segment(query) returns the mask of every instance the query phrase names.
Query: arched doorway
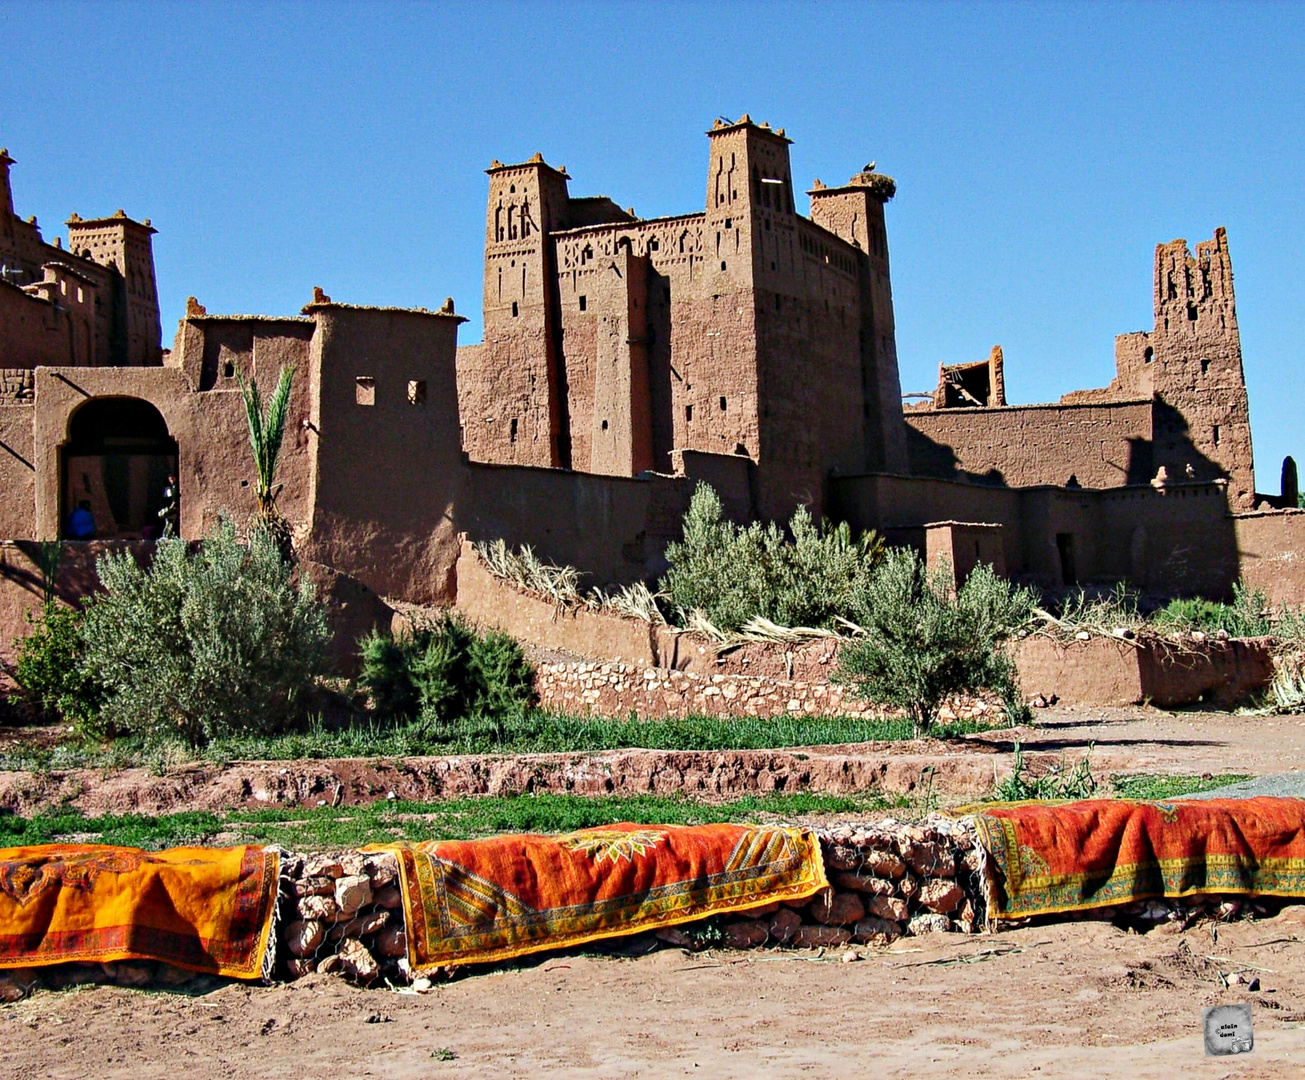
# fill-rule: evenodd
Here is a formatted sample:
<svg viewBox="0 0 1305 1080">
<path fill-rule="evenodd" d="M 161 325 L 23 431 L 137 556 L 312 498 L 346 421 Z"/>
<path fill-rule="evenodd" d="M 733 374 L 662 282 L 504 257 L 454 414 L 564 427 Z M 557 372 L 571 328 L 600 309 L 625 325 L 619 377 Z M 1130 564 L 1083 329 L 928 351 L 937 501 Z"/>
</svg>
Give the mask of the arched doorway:
<svg viewBox="0 0 1305 1080">
<path fill-rule="evenodd" d="M 65 538 L 85 538 L 86 510 L 93 517 L 95 539 L 154 539 L 160 534 L 165 520 L 169 515 L 176 524 L 178 449 L 162 415 L 151 403 L 135 398 L 97 398 L 81 406 L 70 419 L 68 439 L 62 450 L 61 485 L 61 512 L 62 534 Z M 79 519 L 72 519 L 73 511 L 80 509 Z"/>
</svg>

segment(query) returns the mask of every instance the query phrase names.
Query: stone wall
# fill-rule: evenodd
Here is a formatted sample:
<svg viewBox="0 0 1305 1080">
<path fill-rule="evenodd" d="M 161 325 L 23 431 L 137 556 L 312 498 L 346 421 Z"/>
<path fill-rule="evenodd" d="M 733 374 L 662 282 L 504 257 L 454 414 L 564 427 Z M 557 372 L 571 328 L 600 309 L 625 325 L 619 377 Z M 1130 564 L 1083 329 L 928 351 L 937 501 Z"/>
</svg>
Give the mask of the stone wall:
<svg viewBox="0 0 1305 1080">
<path fill-rule="evenodd" d="M 858 700 L 841 687 L 828 683 L 726 674 L 703 674 L 621 663 L 560 663 L 539 665 L 535 683 L 542 707 L 573 714 L 602 716 L 681 717 L 690 715 L 731 716 L 833 715 L 869 718 L 883 716 L 884 708 Z"/>
</svg>

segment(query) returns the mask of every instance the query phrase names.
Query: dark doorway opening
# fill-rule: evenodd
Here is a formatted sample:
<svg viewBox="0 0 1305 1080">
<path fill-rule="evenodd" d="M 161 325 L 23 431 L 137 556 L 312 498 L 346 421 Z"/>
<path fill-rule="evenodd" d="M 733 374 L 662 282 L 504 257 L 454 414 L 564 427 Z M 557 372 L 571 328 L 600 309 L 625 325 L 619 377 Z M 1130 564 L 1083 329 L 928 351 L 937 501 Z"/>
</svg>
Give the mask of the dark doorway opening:
<svg viewBox="0 0 1305 1080">
<path fill-rule="evenodd" d="M 1057 533 L 1056 538 L 1061 570 L 1062 584 L 1067 587 L 1076 585 L 1078 581 L 1075 563 L 1074 538 L 1072 533 Z"/>
<path fill-rule="evenodd" d="M 84 514 L 78 528 L 69 527 L 74 509 L 89 510 L 94 520 L 93 539 L 156 539 L 168 520 L 176 529 L 178 509 L 178 449 L 161 414 L 151 403 L 135 398 L 103 398 L 90 401 L 76 411 L 69 424 L 69 437 L 61 452 L 61 519 L 65 538 L 86 538 Z"/>
</svg>

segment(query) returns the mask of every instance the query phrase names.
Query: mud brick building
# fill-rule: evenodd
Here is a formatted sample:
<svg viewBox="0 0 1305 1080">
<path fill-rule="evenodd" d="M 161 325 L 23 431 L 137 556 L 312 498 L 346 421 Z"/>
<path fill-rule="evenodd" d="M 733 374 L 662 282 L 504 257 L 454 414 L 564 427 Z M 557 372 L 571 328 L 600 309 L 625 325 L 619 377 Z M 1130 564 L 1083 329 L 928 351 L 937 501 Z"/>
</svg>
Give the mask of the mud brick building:
<svg viewBox="0 0 1305 1080">
<path fill-rule="evenodd" d="M 798 500 L 820 503 L 829 472 L 906 471 L 884 216 L 894 182 L 875 172 L 858 173 L 846 186 L 813 190 L 809 219 L 796 212 L 787 137 L 746 117 L 734 123 L 717 121 L 709 136 L 705 211 L 642 221 L 607 198 L 571 198 L 566 173 L 537 157 L 521 165 L 491 165 L 486 225 L 483 344 L 459 349 L 458 372 L 465 447 L 473 460 L 547 466 L 619 476 L 668 470 L 675 449 L 744 457 L 756 464 L 756 513 L 783 517 Z"/>
<path fill-rule="evenodd" d="M 36 602 L 38 541 L 59 538 L 71 507 L 89 500 L 101 539 L 148 538 L 169 476 L 179 479 L 181 535 L 201 536 L 222 512 L 253 512 L 252 475 L 237 375 L 270 389 L 285 364 L 296 372 L 279 499 L 302 553 L 393 597 L 426 603 L 456 598 L 459 535 L 533 545 L 545 557 L 580 567 L 600 583 L 656 578 L 696 483 L 711 482 L 734 519 L 785 518 L 799 503 L 948 561 L 962 575 L 979 561 L 1045 587 L 1124 580 L 1155 593 L 1226 595 L 1239 576 L 1288 602 L 1305 602 L 1305 515 L 1256 492 L 1228 243 L 1222 229 L 1191 253 L 1181 240 L 1156 248 L 1154 329 L 1116 339 L 1117 379 L 1046 405 L 1007 406 L 1001 349 L 978 363 L 941 366 L 936 393 L 904 410 L 899 384 L 885 210 L 896 184 L 869 165 L 839 187 L 812 182 L 807 215 L 799 214 L 786 133 L 743 117 L 708 130 L 704 209 L 645 221 L 607 197 L 572 197 L 566 169 L 534 159 L 488 169 L 481 343 L 460 346 L 452 299 L 435 311 L 338 304 L 318 288 L 301 312 L 288 316 L 210 314 L 192 298 L 169 351 L 161 347 L 150 225 L 125 216 L 69 220 L 66 248 L 14 214 L 8 153 L 0 152 L 0 588 L 0 622 L 10 637 L 22 608 Z"/>
</svg>

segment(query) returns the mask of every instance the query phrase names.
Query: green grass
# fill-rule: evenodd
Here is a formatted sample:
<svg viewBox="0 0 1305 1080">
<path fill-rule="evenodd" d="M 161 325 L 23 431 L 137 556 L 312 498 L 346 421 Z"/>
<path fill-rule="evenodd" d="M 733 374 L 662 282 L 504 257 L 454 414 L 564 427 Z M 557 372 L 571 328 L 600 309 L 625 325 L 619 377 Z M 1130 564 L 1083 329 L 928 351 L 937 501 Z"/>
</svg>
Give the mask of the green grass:
<svg viewBox="0 0 1305 1080">
<path fill-rule="evenodd" d="M 795 793 L 746 796 L 720 804 L 700 803 L 682 796 L 608 796 L 542 795 L 466 798 L 435 802 L 387 801 L 358 807 L 237 810 L 226 812 L 193 811 L 157 816 L 111 815 L 89 818 L 70 808 L 25 818 L 10 815 L 0 816 L 0 847 L 62 842 L 99 843 L 155 849 L 211 843 L 277 843 L 296 850 L 319 850 L 398 840 L 469 839 L 514 832 L 565 832 L 623 821 L 653 824 L 696 824 L 749 821 L 765 818 L 791 820 L 816 814 L 861 813 L 910 805 L 904 800 L 864 794 L 846 796 Z"/>
<path fill-rule="evenodd" d="M 0 756 L 0 770 L 46 771 L 79 767 L 120 768 L 132 765 L 159 769 L 193 755 L 215 761 L 316 759 L 358 757 L 398 758 L 447 754 L 587 752 L 636 747 L 657 750 L 743 750 L 911 739 L 911 724 L 907 718 L 867 719 L 812 716 L 641 719 L 584 717 L 536 711 L 501 722 L 472 718 L 442 729 L 420 723 L 386 724 L 374 722 L 333 729 L 317 722 L 304 732 L 273 736 L 220 738 L 198 752 L 123 740 L 104 751 L 62 745 L 51 750 L 16 752 Z M 932 736 L 953 739 L 989 727 L 969 720 L 935 727 Z"/>
<path fill-rule="evenodd" d="M 1111 777 L 1111 786 L 1115 797 L 1142 800 L 1164 800 L 1212 790 L 1250 779 L 1248 774 L 1224 774 L 1211 776 L 1150 774 L 1118 774 Z"/>
</svg>

